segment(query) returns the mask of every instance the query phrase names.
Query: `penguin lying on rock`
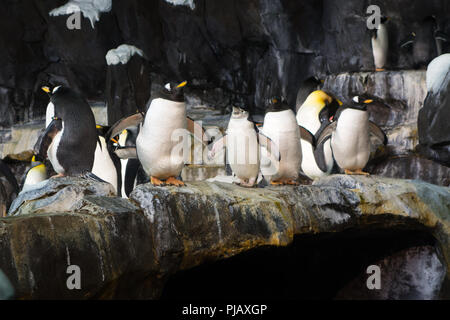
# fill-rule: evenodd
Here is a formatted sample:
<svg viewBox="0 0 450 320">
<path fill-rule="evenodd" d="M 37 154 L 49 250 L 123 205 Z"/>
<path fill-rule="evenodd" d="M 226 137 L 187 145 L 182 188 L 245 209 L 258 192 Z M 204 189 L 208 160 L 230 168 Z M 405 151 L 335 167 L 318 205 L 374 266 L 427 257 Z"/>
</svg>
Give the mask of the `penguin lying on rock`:
<svg viewBox="0 0 450 320">
<path fill-rule="evenodd" d="M 26 172 L 22 180 L 21 186 L 21 190 L 24 191 L 33 186 L 40 183 L 41 182 L 47 180 L 47 169 L 44 163 L 37 156 L 33 156 L 31 161 L 31 165 L 30 169 Z"/>
<path fill-rule="evenodd" d="M 320 150 L 322 144 L 331 138 L 331 146 L 334 158 L 340 168 L 344 170 L 345 174 L 354 175 L 370 175 L 362 171 L 368 162 L 370 155 L 370 141 L 369 134 L 372 134 L 385 144 L 387 144 L 387 138 L 383 131 L 375 124 L 369 120 L 369 116 L 367 110 L 367 104 L 372 103 L 372 100 L 363 100 L 356 95 L 349 106 L 342 107 L 336 112 L 335 120 L 325 128 L 318 138 L 316 148 Z"/>
<path fill-rule="evenodd" d="M 187 83 L 186 81 L 178 85 L 172 84 L 167 84 L 162 91 L 157 94 L 153 99 L 145 115 L 142 112 L 132 116 L 121 120 L 112 127 L 108 137 L 115 137 L 123 130 L 140 124 L 140 130 L 136 142 L 136 154 L 144 170 L 150 178 L 151 183 L 156 186 L 169 185 L 180 186 L 184 186 L 183 182 L 177 179 L 180 175 L 185 163 L 185 156 L 176 150 L 179 149 L 180 143 L 177 137 L 187 141 L 190 132 L 197 136 L 203 142 L 204 134 L 203 128 L 186 116 L 186 104 L 184 98 L 184 88 Z M 186 148 L 182 148 L 184 152 Z"/>
<path fill-rule="evenodd" d="M 329 140 L 316 149 L 316 137 L 320 136 L 321 132 L 330 124 L 338 109 L 343 103 L 330 94 L 322 90 L 318 90 L 311 93 L 299 109 L 297 113 L 297 124 L 307 130 L 302 130 L 301 142 L 302 148 L 302 163 L 301 167 L 304 174 L 311 179 L 316 179 L 330 174 L 334 165 L 334 161 L 331 148 L 331 143 Z"/>
<path fill-rule="evenodd" d="M 251 188 L 255 186 L 260 172 L 260 145 L 270 152 L 280 161 L 279 153 L 275 144 L 260 132 L 255 122 L 253 122 L 248 111 L 242 108 L 234 106 L 225 136 L 215 142 L 207 156 L 211 159 L 217 154 L 219 150 L 225 147 L 227 148 L 228 161 L 233 172 L 239 180 L 238 185 Z"/>
<path fill-rule="evenodd" d="M 98 140 L 95 119 L 92 111 L 89 105 L 81 96 L 71 89 L 63 86 L 59 86 L 51 90 L 47 87 L 42 88 L 50 97 L 54 112 L 51 121 L 44 132 L 40 137 L 35 146 L 35 154 L 44 159 L 48 157 L 55 171 L 58 175 L 55 177 L 64 176 L 76 176 L 83 175 L 99 181 L 103 181 L 91 173 L 94 162 L 94 156 Z"/>
</svg>

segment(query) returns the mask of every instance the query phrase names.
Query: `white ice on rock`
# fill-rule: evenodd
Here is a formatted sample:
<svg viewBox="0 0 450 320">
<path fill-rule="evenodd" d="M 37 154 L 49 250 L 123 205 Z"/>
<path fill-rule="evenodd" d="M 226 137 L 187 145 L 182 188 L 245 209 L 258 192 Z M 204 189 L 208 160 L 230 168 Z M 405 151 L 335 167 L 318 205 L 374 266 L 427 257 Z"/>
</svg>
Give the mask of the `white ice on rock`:
<svg viewBox="0 0 450 320">
<path fill-rule="evenodd" d="M 168 3 L 169 3 L 173 5 L 180 6 L 188 6 L 193 10 L 195 9 L 195 5 L 194 0 L 164 0 Z"/>
<path fill-rule="evenodd" d="M 93 29 L 95 22 L 100 21 L 100 14 L 102 13 L 111 11 L 112 7 L 112 0 L 71 0 L 64 5 L 60 7 L 54 9 L 50 11 L 49 15 L 52 16 L 70 15 L 76 12 L 81 12 L 85 18 L 89 19 Z"/>
<path fill-rule="evenodd" d="M 119 46 L 119 47 L 115 49 L 109 50 L 106 56 L 106 60 L 108 65 L 116 65 L 120 63 L 123 64 L 127 64 L 133 55 L 137 54 L 143 57 L 144 55 L 142 50 L 137 48 L 136 47 L 131 45 L 124 44 Z"/>
</svg>

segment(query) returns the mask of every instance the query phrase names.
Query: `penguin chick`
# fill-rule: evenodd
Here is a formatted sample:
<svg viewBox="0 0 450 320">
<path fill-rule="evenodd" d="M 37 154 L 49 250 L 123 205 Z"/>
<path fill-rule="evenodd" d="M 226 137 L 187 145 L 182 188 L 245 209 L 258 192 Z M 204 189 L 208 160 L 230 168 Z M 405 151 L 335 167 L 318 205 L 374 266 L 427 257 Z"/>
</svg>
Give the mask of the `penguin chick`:
<svg viewBox="0 0 450 320">
<path fill-rule="evenodd" d="M 296 117 L 298 125 L 304 128 L 301 132 L 302 160 L 301 168 L 304 174 L 313 180 L 330 174 L 333 168 L 334 164 L 330 141 L 327 141 L 318 148 L 315 146 L 316 139 L 321 133 L 331 122 L 342 102 L 337 99 L 330 94 L 322 90 L 318 90 L 311 93 L 299 109 Z"/>
<path fill-rule="evenodd" d="M 299 127 L 294 113 L 290 107 L 279 97 L 273 97 L 268 103 L 264 120 L 264 124 L 261 132 L 275 143 L 278 147 L 280 156 L 280 160 L 271 164 L 277 166 L 269 169 L 262 167 L 262 173 L 272 185 L 298 185 L 298 180 L 302 159 L 302 152 L 300 139 L 301 135 Z"/>
<path fill-rule="evenodd" d="M 367 104 L 372 103 L 372 100 L 361 101 L 360 97 L 355 96 L 350 105 L 339 109 L 335 117 L 335 122 L 329 124 L 319 137 L 317 143 L 318 147 L 330 138 L 334 158 L 340 168 L 344 170 L 346 174 L 369 175 L 368 173 L 362 171 L 368 162 L 370 155 L 370 143 L 369 134 L 373 134 L 385 144 L 387 143 L 387 137 L 379 127 L 369 120 L 369 116 L 367 110 Z"/>
<path fill-rule="evenodd" d="M 376 29 L 372 30 L 372 35 L 371 39 L 373 56 L 374 56 L 374 64 L 377 71 L 384 71 L 385 66 L 387 62 L 389 47 L 389 40 L 388 31 L 386 26 L 386 22 L 390 19 L 383 16 L 381 19 L 379 27 Z"/>
<path fill-rule="evenodd" d="M 26 190 L 32 186 L 33 186 L 43 181 L 47 180 L 47 169 L 44 163 L 43 162 L 38 160 L 36 156 L 33 156 L 31 162 L 31 168 L 26 172 L 22 181 L 22 191 Z"/>
<path fill-rule="evenodd" d="M 249 112 L 239 107 L 233 107 L 232 113 L 225 136 L 218 140 L 213 146 L 208 156 L 211 160 L 219 150 L 226 146 L 227 152 L 227 159 L 233 173 L 239 181 L 237 184 L 246 187 L 254 187 L 257 182 L 260 169 L 260 146 L 273 153 L 275 157 L 279 156 L 278 150 L 271 140 L 259 132 L 255 122 L 251 121 Z"/>
<path fill-rule="evenodd" d="M 60 177 L 65 175 L 72 176 L 83 175 L 91 172 L 94 162 L 94 157 L 97 141 L 97 135 L 95 119 L 89 104 L 78 94 L 69 88 L 61 86 L 54 88 L 52 92 L 48 87 L 41 88 L 50 95 L 50 100 L 54 106 L 54 115 L 53 119 L 45 131 L 40 137 L 35 147 L 37 155 L 43 158 L 48 157 L 55 171 Z"/>
</svg>

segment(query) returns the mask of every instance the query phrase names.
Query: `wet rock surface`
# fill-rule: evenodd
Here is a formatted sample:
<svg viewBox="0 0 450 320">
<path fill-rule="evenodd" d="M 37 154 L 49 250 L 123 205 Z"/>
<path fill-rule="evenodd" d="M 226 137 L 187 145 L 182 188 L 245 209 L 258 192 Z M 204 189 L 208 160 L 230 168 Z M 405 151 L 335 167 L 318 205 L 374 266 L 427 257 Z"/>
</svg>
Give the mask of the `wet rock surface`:
<svg viewBox="0 0 450 320">
<path fill-rule="evenodd" d="M 437 246 L 442 253 L 441 263 L 445 268 L 445 284 L 450 274 L 449 218 L 450 206 L 450 189 L 421 182 L 374 177 L 353 177 L 337 175 L 317 181 L 313 186 L 249 189 L 222 183 L 194 182 L 182 188 L 158 188 L 147 184 L 137 187 L 130 196 L 130 200 L 109 197 L 109 189 L 100 184 L 73 181 L 82 191 L 84 197 L 71 206 L 64 206 L 64 190 L 70 190 L 70 185 L 64 180 L 53 182 L 53 190 L 61 192 L 60 201 L 49 201 L 54 195 L 32 190 L 14 211 L 22 214 L 0 220 L 0 266 L 11 281 L 19 298 L 63 298 L 67 299 L 86 298 L 159 298 L 170 275 L 207 263 L 228 258 L 263 247 L 288 247 L 295 237 L 300 235 L 343 234 L 349 229 L 366 230 L 385 229 L 419 230 L 435 238 Z M 81 290 L 66 290 L 66 266 L 74 264 L 84 270 Z M 36 204 L 50 202 L 47 209 Z M 424 255 L 426 262 L 431 255 Z"/>
</svg>

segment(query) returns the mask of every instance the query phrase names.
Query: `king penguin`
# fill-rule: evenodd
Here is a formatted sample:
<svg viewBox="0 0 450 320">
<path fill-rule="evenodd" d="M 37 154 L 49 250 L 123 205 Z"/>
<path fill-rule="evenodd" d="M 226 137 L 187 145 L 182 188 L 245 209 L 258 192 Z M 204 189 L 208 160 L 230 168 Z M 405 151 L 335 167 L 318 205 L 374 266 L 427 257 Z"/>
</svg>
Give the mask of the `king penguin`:
<svg viewBox="0 0 450 320">
<path fill-rule="evenodd" d="M 282 101 L 280 97 L 273 97 L 268 103 L 264 120 L 264 124 L 261 132 L 270 139 L 278 148 L 280 159 L 276 164 L 277 168 L 271 172 L 267 172 L 263 167 L 261 172 L 272 185 L 298 185 L 299 172 L 301 167 L 302 157 L 302 152 L 300 138 L 300 131 L 297 123 L 295 114 L 286 102 Z"/>
<path fill-rule="evenodd" d="M 31 167 L 26 173 L 22 181 L 22 191 L 26 190 L 31 187 L 47 179 L 47 169 L 45 165 L 42 161 L 39 161 L 36 156 L 33 156 L 31 162 Z"/>
<path fill-rule="evenodd" d="M 360 97 L 357 96 L 353 98 L 352 102 L 349 106 L 341 107 L 336 114 L 336 120 L 327 126 L 323 131 L 318 139 L 317 145 L 318 147 L 331 137 L 331 146 L 334 158 L 340 168 L 344 170 L 345 174 L 354 175 L 370 175 L 362 171 L 368 162 L 370 155 L 370 139 L 369 134 L 373 134 L 381 141 L 387 144 L 387 138 L 383 131 L 375 124 L 369 120 L 369 116 L 367 110 L 367 104 L 372 103 L 372 100 L 361 101 Z"/>
<path fill-rule="evenodd" d="M 386 22 L 388 21 L 388 18 L 383 16 L 381 19 L 379 27 L 376 29 L 372 30 L 372 36 L 371 40 L 372 44 L 372 49 L 376 71 L 384 71 L 385 66 L 387 62 L 389 47 L 389 41 L 388 30 L 386 26 Z"/>
<path fill-rule="evenodd" d="M 316 148 L 315 141 L 325 127 L 330 124 L 339 107 L 342 106 L 342 102 L 331 95 L 321 90 L 317 90 L 310 94 L 297 112 L 297 124 L 307 130 L 305 135 L 305 129 L 301 133 L 302 159 L 302 163 L 301 167 L 304 174 L 308 177 L 313 180 L 330 174 L 334 165 L 334 161 L 330 141 L 326 141 L 320 148 Z"/>
<path fill-rule="evenodd" d="M 273 153 L 278 154 L 276 147 L 271 140 L 262 134 L 257 127 L 256 123 L 252 120 L 249 111 L 235 105 L 227 128 L 226 135 L 214 144 L 208 155 L 210 159 L 214 157 L 218 150 L 226 146 L 227 152 L 227 159 L 232 171 L 239 181 L 237 184 L 244 187 L 254 187 L 257 182 L 260 171 L 260 146 L 264 147 L 269 151 Z"/>
<path fill-rule="evenodd" d="M 54 115 L 51 122 L 47 127 L 44 133 L 39 139 L 36 145 L 36 153 L 42 158 L 48 157 L 55 171 L 60 176 L 74 176 L 83 175 L 91 172 L 94 162 L 94 156 L 98 138 L 94 116 L 88 103 L 78 94 L 69 88 L 61 86 L 58 86 L 51 90 L 47 87 L 41 88 L 49 94 L 54 111 Z"/>
</svg>

